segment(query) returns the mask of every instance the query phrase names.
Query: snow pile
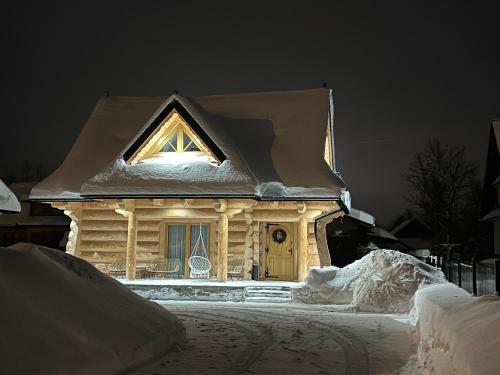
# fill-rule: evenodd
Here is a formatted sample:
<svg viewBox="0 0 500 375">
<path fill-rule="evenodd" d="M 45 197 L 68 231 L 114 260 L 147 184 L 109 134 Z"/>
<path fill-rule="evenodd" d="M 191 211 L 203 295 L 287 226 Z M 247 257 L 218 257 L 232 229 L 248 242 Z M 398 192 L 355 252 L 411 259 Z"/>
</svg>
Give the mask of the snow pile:
<svg viewBox="0 0 500 375">
<path fill-rule="evenodd" d="M 398 313 L 406 313 L 413 307 L 413 295 L 421 285 L 447 282 L 441 271 L 411 256 L 397 251 L 384 249 L 372 251 L 362 258 L 343 268 L 327 267 L 320 269 L 311 269 L 305 280 L 305 287 L 294 290 L 294 299 L 300 302 L 309 303 L 340 304 L 351 304 L 354 310 L 363 311 Z"/>
<path fill-rule="evenodd" d="M 2 359 L 2 374 L 111 374 L 137 366 L 184 344 L 186 340 L 184 328 L 178 319 L 162 307 L 138 296 L 111 278 L 102 274 L 87 262 L 56 250 L 30 244 L 17 244 L 7 248 L 0 247 L 0 300 L 2 304 L 0 311 L 0 351 Z"/>
<path fill-rule="evenodd" d="M 419 343 L 418 354 L 421 374 L 490 375 L 498 374 L 500 367 L 500 357 L 497 352 L 500 345 L 500 298 L 496 296 L 473 297 L 465 291 L 450 283 L 439 285 L 430 286 L 417 291 L 415 298 L 415 307 L 418 319 L 417 330 Z"/>
</svg>

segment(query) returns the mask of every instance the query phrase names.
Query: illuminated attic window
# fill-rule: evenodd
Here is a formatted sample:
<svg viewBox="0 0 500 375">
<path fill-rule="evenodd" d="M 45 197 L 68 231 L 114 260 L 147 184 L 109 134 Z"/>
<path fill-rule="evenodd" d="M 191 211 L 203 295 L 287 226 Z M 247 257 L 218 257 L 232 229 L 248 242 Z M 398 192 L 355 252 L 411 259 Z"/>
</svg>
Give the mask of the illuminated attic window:
<svg viewBox="0 0 500 375">
<path fill-rule="evenodd" d="M 218 164 L 216 159 L 210 150 L 191 128 L 183 118 L 174 110 L 167 118 L 129 160 L 129 164 L 135 164 L 139 162 L 149 160 L 170 162 L 195 160 Z"/>
</svg>

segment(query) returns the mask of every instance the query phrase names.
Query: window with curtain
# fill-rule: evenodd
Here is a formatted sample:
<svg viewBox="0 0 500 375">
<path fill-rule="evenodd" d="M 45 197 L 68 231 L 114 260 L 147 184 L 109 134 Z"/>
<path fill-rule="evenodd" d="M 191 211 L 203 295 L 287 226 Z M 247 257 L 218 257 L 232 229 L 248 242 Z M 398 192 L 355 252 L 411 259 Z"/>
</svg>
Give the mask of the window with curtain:
<svg viewBox="0 0 500 375">
<path fill-rule="evenodd" d="M 186 248 L 186 225 L 180 224 L 168 224 L 168 240 L 167 259 L 180 259 L 180 274 L 183 275 L 185 270 Z"/>
<path fill-rule="evenodd" d="M 183 275 L 187 273 L 186 266 L 186 257 L 192 255 L 196 247 L 196 255 L 205 256 L 204 251 L 206 251 L 206 256 L 208 256 L 209 243 L 209 224 L 193 224 L 189 225 L 183 224 L 168 224 L 167 229 L 167 259 L 179 259 L 181 264 L 180 270 L 180 274 Z"/>
</svg>

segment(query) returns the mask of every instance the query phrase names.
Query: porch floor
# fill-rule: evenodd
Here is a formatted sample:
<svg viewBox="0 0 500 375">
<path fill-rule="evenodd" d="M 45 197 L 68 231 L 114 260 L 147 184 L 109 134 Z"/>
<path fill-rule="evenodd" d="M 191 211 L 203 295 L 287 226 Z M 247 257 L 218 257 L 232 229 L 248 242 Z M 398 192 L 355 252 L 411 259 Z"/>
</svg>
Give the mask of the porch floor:
<svg viewBox="0 0 500 375">
<path fill-rule="evenodd" d="M 292 302 L 292 289 L 300 287 L 303 283 L 290 281 L 264 281 L 242 280 L 231 280 L 223 282 L 208 279 L 149 279 L 129 280 L 121 278 L 117 280 L 142 297 L 152 300 L 208 301 L 215 302 L 250 302 L 273 303 L 288 303 Z"/>
<path fill-rule="evenodd" d="M 219 281 L 212 279 L 142 279 L 130 280 L 123 278 L 117 278 L 115 279 L 125 285 L 158 286 L 170 286 L 168 285 L 177 286 L 210 286 L 214 287 L 221 286 L 248 287 L 265 287 L 270 286 L 295 288 L 300 286 L 304 283 L 296 281 L 288 281 L 268 280 L 264 281 L 246 280 L 237 280 Z"/>
</svg>

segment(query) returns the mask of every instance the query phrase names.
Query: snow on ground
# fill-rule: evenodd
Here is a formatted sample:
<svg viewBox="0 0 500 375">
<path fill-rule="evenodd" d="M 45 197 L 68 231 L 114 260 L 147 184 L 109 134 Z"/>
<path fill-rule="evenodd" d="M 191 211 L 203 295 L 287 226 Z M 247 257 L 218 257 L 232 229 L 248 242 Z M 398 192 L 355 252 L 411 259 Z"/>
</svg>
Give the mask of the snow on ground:
<svg viewBox="0 0 500 375">
<path fill-rule="evenodd" d="M 499 354 L 500 342 L 500 298 L 496 296 L 473 297 L 464 290 L 450 283 L 435 285 L 423 288 L 416 293 L 415 300 L 415 305 L 417 317 L 417 333 L 419 340 L 418 354 L 421 374 L 490 375 L 498 374 L 500 370 L 500 358 Z"/>
<path fill-rule="evenodd" d="M 2 374 L 109 374 L 138 366 L 185 343 L 185 331 L 179 320 L 165 309 L 138 296 L 111 278 L 102 274 L 87 262 L 56 250 L 30 244 L 17 244 L 7 248 L 0 247 L 0 366 Z"/>
<path fill-rule="evenodd" d="M 412 327 L 397 320 L 403 316 L 339 312 L 336 306 L 293 304 L 229 303 L 162 301 L 162 305 L 179 316 L 186 328 L 189 340 L 185 350 L 169 353 L 158 360 L 132 373 L 137 375 L 168 374 L 184 375 L 189 374 L 347 374 L 355 375 L 374 374 L 400 374 L 400 369 L 405 368 L 404 374 L 416 374 L 405 364 L 414 351 Z"/>
<path fill-rule="evenodd" d="M 304 287 L 293 291 L 294 300 L 306 303 L 342 304 L 351 304 L 354 310 L 361 311 L 406 313 L 410 311 L 413 306 L 413 297 L 415 292 L 421 285 L 447 282 L 441 271 L 411 256 L 397 251 L 384 249 L 373 251 L 357 261 L 342 268 L 334 267 L 328 267 L 310 270 L 306 279 Z"/>
</svg>

